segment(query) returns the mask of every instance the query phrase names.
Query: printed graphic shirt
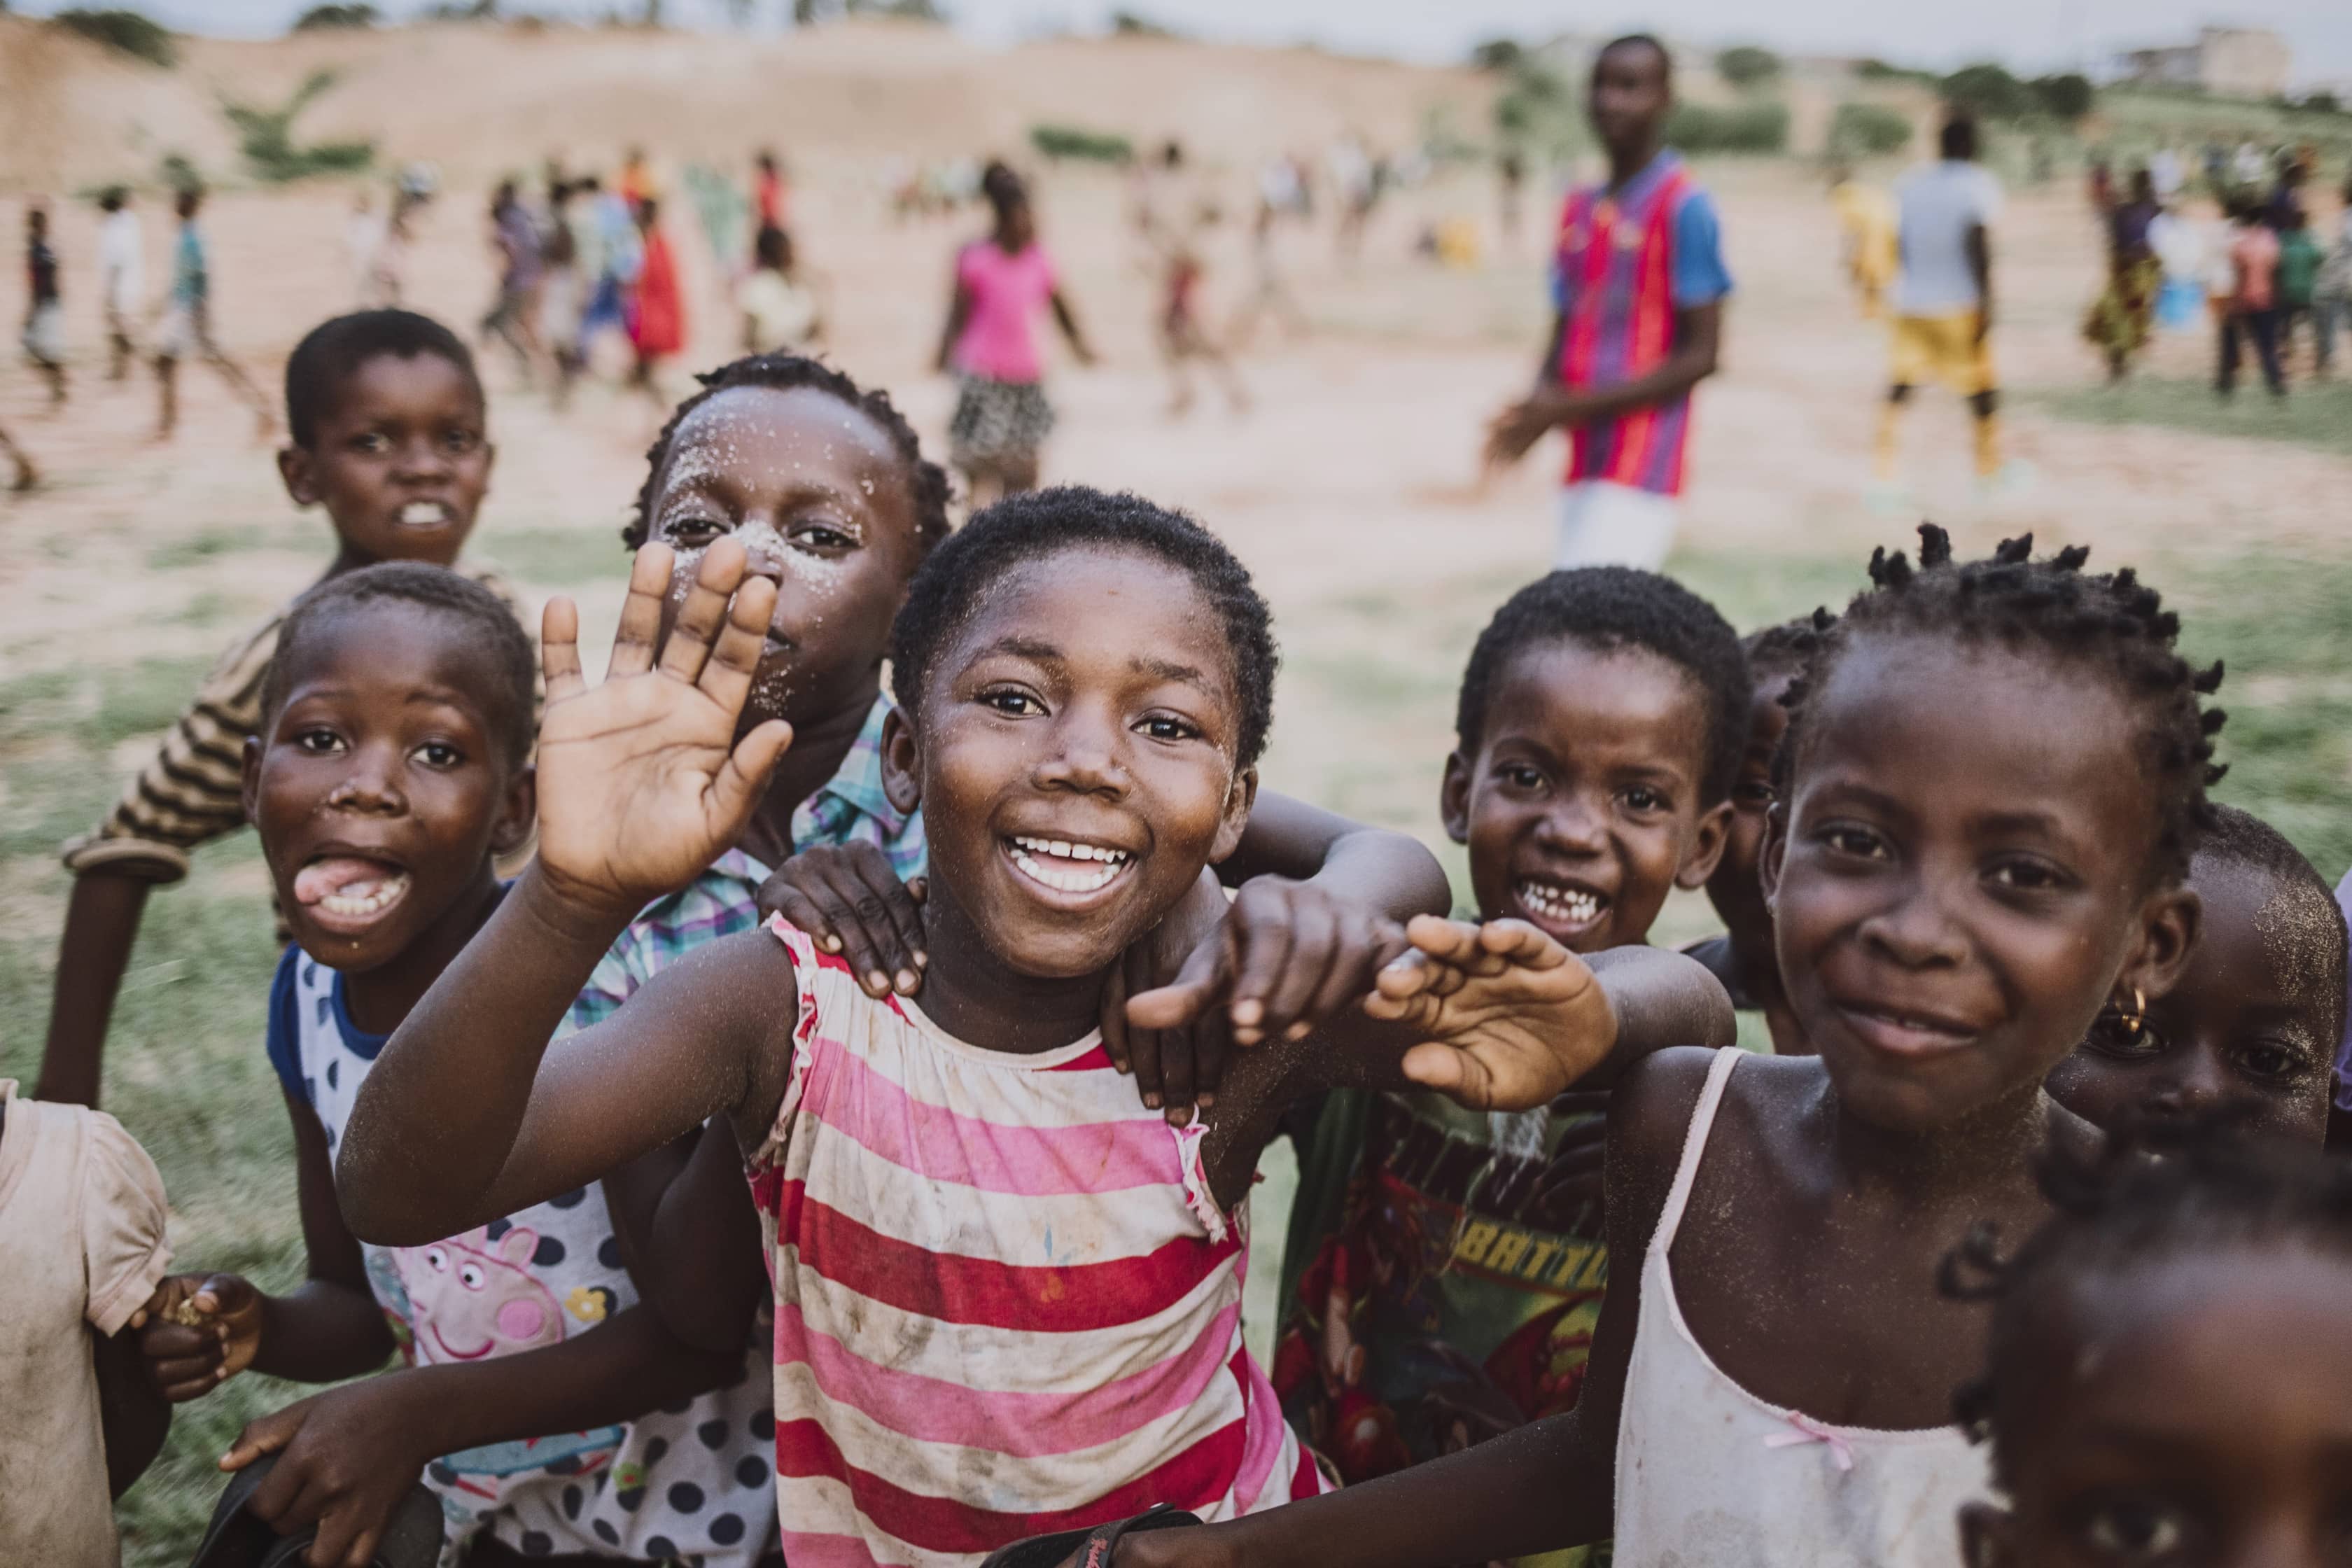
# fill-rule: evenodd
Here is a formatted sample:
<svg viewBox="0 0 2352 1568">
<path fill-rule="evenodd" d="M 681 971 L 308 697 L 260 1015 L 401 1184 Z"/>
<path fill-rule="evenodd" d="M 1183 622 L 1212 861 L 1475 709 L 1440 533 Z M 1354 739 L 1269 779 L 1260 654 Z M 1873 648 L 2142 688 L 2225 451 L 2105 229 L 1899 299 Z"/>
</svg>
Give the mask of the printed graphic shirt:
<svg viewBox="0 0 2352 1568">
<path fill-rule="evenodd" d="M 629 1423 L 467 1450 L 436 1460 L 425 1473 L 448 1520 L 444 1563 L 482 1531 L 526 1556 L 579 1553 L 650 1561 L 682 1556 L 718 1568 L 751 1568 L 772 1538 L 768 1451 L 773 1434 L 760 1352 L 751 1351 L 735 1384 Z M 370 1284 L 410 1365 L 448 1363 L 553 1346 L 637 1302 L 599 1186 L 584 1187 L 429 1247 L 362 1248 Z M 289 946 L 272 985 L 268 1054 L 289 1094 L 312 1108 L 335 1151 L 357 1093 L 388 1037 L 361 1032 L 349 1018 L 342 976 Z"/>
</svg>

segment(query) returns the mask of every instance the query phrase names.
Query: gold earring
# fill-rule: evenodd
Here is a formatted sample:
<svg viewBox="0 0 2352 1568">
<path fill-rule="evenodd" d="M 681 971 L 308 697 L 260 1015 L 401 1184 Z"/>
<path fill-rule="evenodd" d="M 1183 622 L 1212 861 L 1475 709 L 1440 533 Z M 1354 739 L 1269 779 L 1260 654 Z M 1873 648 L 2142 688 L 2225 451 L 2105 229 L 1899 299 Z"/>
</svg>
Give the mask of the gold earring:
<svg viewBox="0 0 2352 1568">
<path fill-rule="evenodd" d="M 2117 1007 L 2118 1020 L 2136 1036 L 2144 1028 L 2146 1005 L 2145 993 L 2141 988 L 2135 986 L 2132 992 L 2132 1005 L 2128 1011 Z"/>
</svg>

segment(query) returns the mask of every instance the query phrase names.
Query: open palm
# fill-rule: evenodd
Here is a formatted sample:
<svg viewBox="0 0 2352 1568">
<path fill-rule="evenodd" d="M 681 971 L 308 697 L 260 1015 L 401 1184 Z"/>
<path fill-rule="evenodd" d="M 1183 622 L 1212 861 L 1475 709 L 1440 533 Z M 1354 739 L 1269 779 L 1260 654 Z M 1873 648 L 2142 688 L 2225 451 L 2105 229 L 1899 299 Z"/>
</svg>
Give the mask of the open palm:
<svg viewBox="0 0 2352 1568">
<path fill-rule="evenodd" d="M 1606 1058 L 1616 1043 L 1617 1019 L 1605 993 L 1585 963 L 1534 927 L 1517 921 L 1496 921 L 1479 926 L 1421 915 L 1406 928 L 1414 949 L 1381 971 L 1364 1008 L 1370 1016 L 1399 1021 L 1425 1038 L 1402 1059 L 1405 1077 L 1477 1110 L 1521 1110 L 1541 1107 Z"/>
<path fill-rule="evenodd" d="M 548 697 L 539 742 L 540 866 L 568 896 L 596 908 L 629 912 L 686 884 L 735 841 L 792 735 L 782 721 L 765 721 L 738 742 L 734 731 L 765 641 L 776 590 L 765 578 L 745 576 L 746 555 L 740 544 L 724 539 L 709 548 L 667 641 L 659 637 L 663 605 L 671 582 L 672 552 L 665 544 L 647 544 L 637 552 L 605 679 L 591 689 L 582 677 L 576 606 L 566 597 L 550 601 L 543 618 L 542 654 Z"/>
</svg>

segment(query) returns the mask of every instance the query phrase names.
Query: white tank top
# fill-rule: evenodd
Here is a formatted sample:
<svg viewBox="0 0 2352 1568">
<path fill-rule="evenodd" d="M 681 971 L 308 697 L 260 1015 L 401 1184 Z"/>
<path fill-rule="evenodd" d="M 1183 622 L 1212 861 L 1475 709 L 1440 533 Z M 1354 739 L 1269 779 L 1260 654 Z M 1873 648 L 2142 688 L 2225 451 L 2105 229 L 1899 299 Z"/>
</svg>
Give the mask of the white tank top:
<svg viewBox="0 0 2352 1568">
<path fill-rule="evenodd" d="M 1668 1258 L 1729 1075 L 1744 1053 L 1727 1047 L 1715 1058 L 1690 1124 L 1675 1179 L 1643 1260 L 1637 1335 L 1630 1359 L 1618 1437 L 1615 1484 L 1615 1563 L 1621 1568 L 1716 1568 L 1805 1563 L 1811 1568 L 1960 1568 L 1957 1512 L 1963 1503 L 1990 1494 L 1988 1457 L 1956 1426 L 1895 1431 L 1832 1426 L 1754 1396 L 1720 1370 L 1694 1339 L 1678 1309 Z"/>
</svg>

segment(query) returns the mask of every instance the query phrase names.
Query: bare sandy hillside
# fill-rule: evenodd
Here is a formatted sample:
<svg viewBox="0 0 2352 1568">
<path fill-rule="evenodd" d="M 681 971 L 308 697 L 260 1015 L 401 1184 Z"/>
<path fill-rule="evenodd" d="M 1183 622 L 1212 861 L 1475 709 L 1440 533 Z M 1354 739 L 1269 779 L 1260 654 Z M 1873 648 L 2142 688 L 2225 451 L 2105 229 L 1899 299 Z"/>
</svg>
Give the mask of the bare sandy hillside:
<svg viewBox="0 0 2352 1568">
<path fill-rule="evenodd" d="M 249 41 L 185 38 L 179 67 L 163 71 L 27 20 L 0 17 L 0 187 L 52 190 L 151 174 L 164 152 L 178 151 L 213 176 L 236 174 L 235 142 L 216 106 L 222 100 L 277 106 L 313 70 L 331 68 L 338 82 L 299 122 L 299 139 L 373 137 L 388 161 L 435 160 L 459 184 L 478 181 L 559 146 L 580 160 L 606 160 L 632 143 L 657 146 L 670 159 L 737 159 L 746 145 L 764 138 L 854 159 L 1009 151 L 1040 121 L 1118 131 L 1144 140 L 1176 134 L 1212 158 L 1260 156 L 1272 146 L 1318 146 L 1351 126 L 1378 144 L 1417 141 L 1433 110 L 1465 129 L 1484 125 L 1491 84 L 1475 74 L 1293 50 L 1249 49 L 1158 39 L 1054 41 L 990 50 L 940 28 L 883 23 L 843 24 L 770 38 L 604 27 L 444 26 Z"/>
</svg>

